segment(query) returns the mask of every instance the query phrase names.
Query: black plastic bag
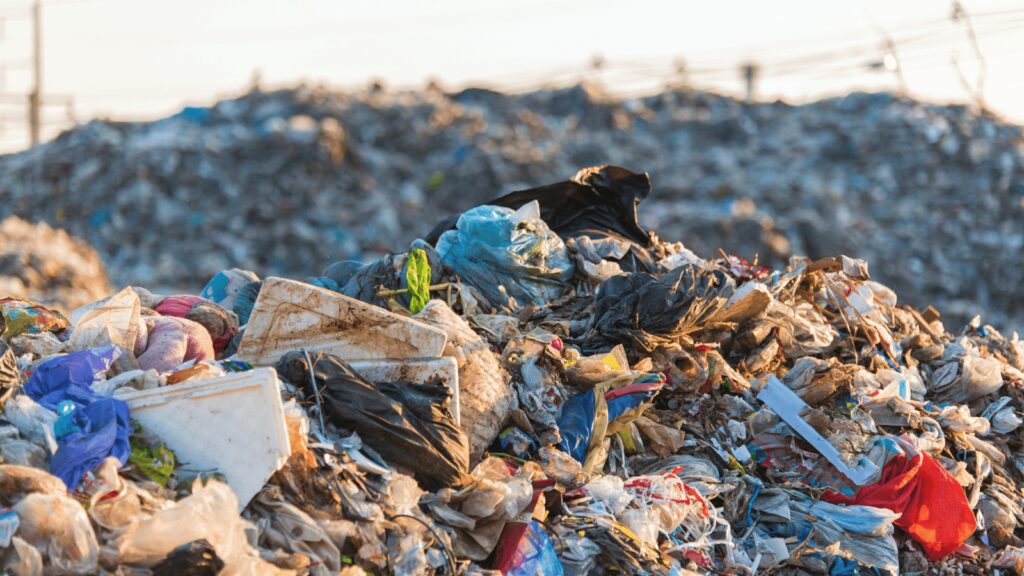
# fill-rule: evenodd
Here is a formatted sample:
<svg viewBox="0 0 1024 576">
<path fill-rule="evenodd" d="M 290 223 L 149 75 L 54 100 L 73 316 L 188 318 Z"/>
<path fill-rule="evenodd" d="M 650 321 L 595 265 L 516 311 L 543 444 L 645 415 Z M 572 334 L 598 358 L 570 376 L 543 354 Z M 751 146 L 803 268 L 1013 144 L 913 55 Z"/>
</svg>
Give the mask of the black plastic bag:
<svg viewBox="0 0 1024 576">
<path fill-rule="evenodd" d="M 334 355 L 319 353 L 309 353 L 325 416 L 336 426 L 357 432 L 365 445 L 376 451 L 390 464 L 410 471 L 421 485 L 429 490 L 460 484 L 469 468 L 469 451 L 467 437 L 456 424 L 448 408 L 451 391 L 441 382 L 424 385 L 403 382 L 371 383 Z M 304 389 L 308 400 L 315 397 L 304 353 L 299 350 L 284 355 L 275 367 L 282 378 Z"/>
<path fill-rule="evenodd" d="M 705 321 L 724 305 L 735 289 L 735 282 L 722 270 L 703 268 L 692 265 L 684 265 L 660 276 L 643 273 L 612 277 L 600 286 L 595 296 L 590 326 L 580 343 L 588 350 L 607 348 L 621 342 L 628 342 L 636 349 L 646 353 L 702 328 Z"/>
<path fill-rule="evenodd" d="M 166 558 L 153 568 L 153 576 L 217 576 L 224 567 L 224 563 L 212 546 L 206 539 L 199 539 L 180 546 L 171 551 Z"/>
<path fill-rule="evenodd" d="M 646 173 L 635 173 L 617 166 L 599 166 L 580 170 L 571 180 L 511 193 L 483 204 L 516 209 L 534 200 L 539 202 L 542 220 L 563 239 L 578 236 L 586 236 L 593 239 L 612 238 L 631 243 L 631 251 L 619 262 L 624 270 L 654 272 L 657 266 L 649 251 L 654 245 L 650 233 L 639 224 L 636 207 L 651 194 L 650 180 Z M 453 216 L 438 224 L 427 237 L 427 242 L 436 245 L 442 233 L 455 227 L 458 216 Z"/>
</svg>

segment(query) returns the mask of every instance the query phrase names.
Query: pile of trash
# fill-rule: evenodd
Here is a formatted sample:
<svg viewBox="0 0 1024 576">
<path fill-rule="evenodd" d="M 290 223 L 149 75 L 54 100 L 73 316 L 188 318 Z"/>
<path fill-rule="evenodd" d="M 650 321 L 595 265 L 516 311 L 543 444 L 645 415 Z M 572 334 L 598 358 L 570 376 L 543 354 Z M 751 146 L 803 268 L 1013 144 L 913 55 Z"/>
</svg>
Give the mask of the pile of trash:
<svg viewBox="0 0 1024 576">
<path fill-rule="evenodd" d="M 403 251 L 368 264 L 342 260 L 301 281 L 232 268 L 216 273 L 198 294 L 160 294 L 135 286 L 63 314 L 22 297 L 0 299 L 4 328 L 0 351 L 0 572 L 22 575 L 76 573 L 183 575 L 250 574 L 548 575 L 621 574 L 788 574 L 1019 573 L 1024 565 L 1021 438 L 1024 343 L 976 320 L 955 332 L 947 331 L 937 310 L 902 305 L 893 291 L 870 277 L 867 262 L 847 256 L 791 259 L 785 268 L 771 268 L 725 252 L 708 259 L 653 235 L 637 220 L 637 206 L 652 193 L 648 176 L 612 166 L 582 169 L 570 180 L 498 197 L 441 223 Z"/>
<path fill-rule="evenodd" d="M 52 228 L 44 223 L 29 223 L 16 216 L 9 216 L 0 223 L 0 294 L 8 296 L 32 297 L 43 303 L 68 310 L 78 307 L 110 294 L 111 290 L 104 265 L 99 255 L 87 242 L 71 236 L 64 230 Z"/>
<path fill-rule="evenodd" d="M 584 166 L 603 163 L 643 167 L 656 177 L 659 194 L 641 208 L 641 222 L 669 238 L 686 238 L 695 252 L 715 256 L 722 249 L 781 268 L 795 254 L 815 258 L 853 252 L 872 263 L 875 278 L 895 288 L 907 302 L 922 308 L 933 305 L 960 324 L 979 313 L 1000 329 L 1024 323 L 1024 270 L 1017 263 L 1024 244 L 1024 158 L 1020 128 L 958 106 L 937 106 L 887 94 L 854 94 L 798 106 L 781 103 L 750 103 L 695 90 L 674 88 L 648 97 L 624 99 L 607 96 L 592 84 L 513 95 L 475 88 L 451 94 L 435 87 L 411 92 L 389 91 L 379 86 L 346 92 L 310 87 L 270 92 L 256 90 L 206 108 L 188 108 L 171 117 L 150 123 L 89 122 L 25 153 L 0 158 L 0 215 L 11 214 L 61 227 L 92 243 L 103 257 L 117 285 L 138 284 L 178 290 L 201 283 L 221 269 L 237 267 L 294 277 L 340 259 L 373 260 L 427 234 L 434 220 L 421 218 L 423 209 L 440 216 L 459 214 L 485 198 L 558 180 Z"/>
</svg>

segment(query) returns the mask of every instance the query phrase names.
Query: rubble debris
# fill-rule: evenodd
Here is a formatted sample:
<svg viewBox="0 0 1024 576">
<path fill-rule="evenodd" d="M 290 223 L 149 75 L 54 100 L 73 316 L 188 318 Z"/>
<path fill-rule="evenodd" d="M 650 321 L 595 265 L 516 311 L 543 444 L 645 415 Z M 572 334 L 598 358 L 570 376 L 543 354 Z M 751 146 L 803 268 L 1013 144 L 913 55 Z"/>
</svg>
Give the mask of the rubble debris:
<svg viewBox="0 0 1024 576">
<path fill-rule="evenodd" d="M 342 260 L 301 282 L 236 270 L 221 270 L 198 295 L 162 295 L 137 286 L 81 306 L 68 317 L 24 297 L 5 299 L 5 337 L 0 343 L 0 571 L 16 574 L 444 574 L 789 574 L 1010 573 L 1024 563 L 1022 416 L 1024 405 L 1024 342 L 976 319 L 951 333 L 935 309 L 920 310 L 899 301 L 895 292 L 872 278 L 867 262 L 850 257 L 793 258 L 781 269 L 726 253 L 699 256 L 680 244 L 667 244 L 636 221 L 637 203 L 651 200 L 648 176 L 606 165 L 582 170 L 571 180 L 497 199 L 511 212 L 529 206 L 522 233 L 526 244 L 564 249 L 565 278 L 528 273 L 527 297 L 493 298 L 497 285 L 524 272 L 522 256 L 488 259 L 486 275 L 450 261 L 425 239 L 365 266 Z M 481 205 L 472 214 L 502 222 L 511 214 Z M 437 237 L 470 230 L 441 222 Z M 172 337 L 160 335 L 167 322 L 179 328 Z"/>
<path fill-rule="evenodd" d="M 108 295 L 111 291 L 106 269 L 99 253 L 87 242 L 71 235 L 63 229 L 51 227 L 44 222 L 32 223 L 15 216 L 7 216 L 0 224 L 0 292 L 7 296 L 33 298 L 44 304 L 68 311 Z"/>
</svg>

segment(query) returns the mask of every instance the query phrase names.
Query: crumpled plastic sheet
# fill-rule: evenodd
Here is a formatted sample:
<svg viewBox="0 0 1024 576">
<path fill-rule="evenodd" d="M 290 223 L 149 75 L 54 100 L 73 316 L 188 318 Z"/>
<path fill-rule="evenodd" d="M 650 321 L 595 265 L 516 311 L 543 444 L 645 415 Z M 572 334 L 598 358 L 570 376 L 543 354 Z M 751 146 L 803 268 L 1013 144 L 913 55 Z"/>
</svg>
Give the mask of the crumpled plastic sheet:
<svg viewBox="0 0 1024 576">
<path fill-rule="evenodd" d="M 558 235 L 552 232 L 541 218 L 539 206 L 535 201 L 524 205 L 517 210 L 485 205 L 470 209 L 459 217 L 456 229 L 443 233 L 437 243 L 437 251 L 443 262 L 465 281 L 479 290 L 494 308 L 514 310 L 529 304 L 543 305 L 558 297 L 568 286 L 575 269 L 564 243 Z"/>
</svg>

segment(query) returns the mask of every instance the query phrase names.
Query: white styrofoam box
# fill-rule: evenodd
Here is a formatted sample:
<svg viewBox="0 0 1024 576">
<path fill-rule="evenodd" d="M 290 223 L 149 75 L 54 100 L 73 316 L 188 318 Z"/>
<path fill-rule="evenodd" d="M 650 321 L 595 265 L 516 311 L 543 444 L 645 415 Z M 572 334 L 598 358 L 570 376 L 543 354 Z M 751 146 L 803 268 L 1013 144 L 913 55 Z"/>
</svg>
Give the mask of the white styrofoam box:
<svg viewBox="0 0 1024 576">
<path fill-rule="evenodd" d="M 162 440 L 175 454 L 178 461 L 192 469 L 219 471 L 236 494 L 241 510 L 261 490 L 268 479 L 283 466 L 290 455 L 290 448 L 277 375 L 272 368 L 260 368 L 255 370 L 209 379 L 189 382 L 147 390 L 116 394 L 129 405 L 131 417 Z"/>
<path fill-rule="evenodd" d="M 287 352 L 302 349 L 331 353 L 346 361 L 379 359 L 432 358 L 440 357 L 446 342 L 446 334 L 439 329 L 346 296 L 305 283 L 270 276 L 264 281 L 245 330 L 236 356 L 255 365 L 271 365 Z"/>
</svg>

